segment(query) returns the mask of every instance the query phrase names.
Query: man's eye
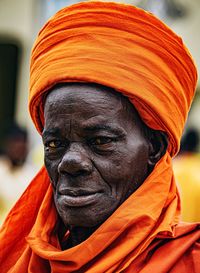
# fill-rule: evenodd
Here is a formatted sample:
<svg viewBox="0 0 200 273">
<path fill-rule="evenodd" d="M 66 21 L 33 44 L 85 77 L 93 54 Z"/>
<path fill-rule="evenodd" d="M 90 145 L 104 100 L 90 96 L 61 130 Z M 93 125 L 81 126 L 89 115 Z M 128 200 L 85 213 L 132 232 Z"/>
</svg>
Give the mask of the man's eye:
<svg viewBox="0 0 200 273">
<path fill-rule="evenodd" d="M 57 148 L 61 146 L 61 142 L 56 140 L 52 140 L 54 141 L 50 141 L 44 146 L 51 148 Z"/>
<path fill-rule="evenodd" d="M 113 139 L 108 137 L 98 137 L 91 140 L 91 142 L 92 145 L 102 145 L 107 144 L 113 141 Z"/>
</svg>

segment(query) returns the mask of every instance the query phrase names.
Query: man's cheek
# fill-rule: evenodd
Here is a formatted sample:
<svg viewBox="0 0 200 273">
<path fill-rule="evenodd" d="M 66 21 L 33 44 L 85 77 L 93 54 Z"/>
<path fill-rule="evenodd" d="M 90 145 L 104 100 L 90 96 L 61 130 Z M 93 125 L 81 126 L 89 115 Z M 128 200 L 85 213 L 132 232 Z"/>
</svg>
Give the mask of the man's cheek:
<svg viewBox="0 0 200 273">
<path fill-rule="evenodd" d="M 58 164 L 57 162 L 53 162 L 47 159 L 45 159 L 45 166 L 49 175 L 50 178 L 53 185 L 56 186 L 58 179 Z"/>
<path fill-rule="evenodd" d="M 112 188 L 112 191 L 117 191 L 114 189 L 118 188 L 118 186 L 124 179 L 123 172 L 124 174 L 124 169 L 120 163 L 119 164 L 113 163 L 115 164 L 105 164 L 104 162 L 103 166 L 99 166 L 99 168 L 98 169 L 100 174 L 103 179 L 104 182 L 111 188 Z"/>
<path fill-rule="evenodd" d="M 113 177 L 112 178 L 117 180 L 121 178 L 122 176 L 123 178 L 123 173 L 125 172 L 124 169 L 126 169 L 126 165 L 123 164 L 123 158 L 121 157 L 117 158 L 114 158 L 111 162 L 107 164 L 107 170 L 109 170 L 109 174 Z"/>
</svg>

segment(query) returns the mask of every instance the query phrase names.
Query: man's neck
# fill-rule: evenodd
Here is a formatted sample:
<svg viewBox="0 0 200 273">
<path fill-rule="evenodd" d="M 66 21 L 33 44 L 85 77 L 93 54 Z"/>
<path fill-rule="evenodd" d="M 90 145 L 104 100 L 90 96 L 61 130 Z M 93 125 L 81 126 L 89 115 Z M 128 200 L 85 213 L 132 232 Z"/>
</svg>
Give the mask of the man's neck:
<svg viewBox="0 0 200 273">
<path fill-rule="evenodd" d="M 69 227 L 69 232 L 70 230 L 69 236 L 66 241 L 62 242 L 60 239 L 61 242 L 61 245 L 63 250 L 73 247 L 81 243 L 90 237 L 92 234 L 98 227 Z"/>
</svg>

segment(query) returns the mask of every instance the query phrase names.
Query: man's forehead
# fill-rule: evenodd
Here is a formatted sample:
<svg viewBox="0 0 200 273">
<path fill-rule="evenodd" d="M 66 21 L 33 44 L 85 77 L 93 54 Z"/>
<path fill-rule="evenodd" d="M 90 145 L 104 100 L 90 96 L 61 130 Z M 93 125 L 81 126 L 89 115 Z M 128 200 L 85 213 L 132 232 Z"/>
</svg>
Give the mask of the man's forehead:
<svg viewBox="0 0 200 273">
<path fill-rule="evenodd" d="M 121 94 L 115 91 L 115 90 L 108 87 L 96 84 L 84 83 L 62 83 L 64 84 L 57 85 L 50 90 L 49 91 L 46 98 L 46 102 L 50 102 L 53 103 L 57 100 L 64 100 L 68 102 L 69 103 L 73 103 L 77 102 L 77 99 L 81 100 L 82 99 L 90 99 L 95 104 L 97 99 L 98 100 L 110 100 L 114 103 L 117 100 L 119 104 L 120 103 L 122 96 Z"/>
<path fill-rule="evenodd" d="M 52 117 L 56 113 L 61 119 L 65 115 L 69 115 L 73 113 L 77 118 L 81 118 L 84 114 L 86 119 L 91 119 L 91 120 L 97 116 L 106 117 L 106 114 L 110 114 L 112 113 L 116 114 L 121 111 L 125 108 L 126 103 L 122 101 L 121 95 L 114 91 L 106 87 L 97 85 L 84 84 L 80 84 L 67 84 L 60 86 L 56 86 L 51 90 L 50 90 L 48 95 L 47 95 L 44 107 L 44 112 L 45 120 L 47 116 Z"/>
<path fill-rule="evenodd" d="M 61 119 L 65 119 L 65 126 L 68 127 L 72 125 L 79 126 L 81 121 L 81 128 L 96 128 L 99 126 L 105 126 L 112 123 L 117 120 L 120 124 L 124 123 L 141 123 L 140 118 L 134 107 L 127 98 L 123 96 L 119 93 L 112 89 L 104 86 L 84 83 L 85 84 L 76 83 L 70 84 L 66 83 L 55 87 L 50 91 L 46 99 L 44 111 L 45 123 L 48 122 L 56 124 L 62 123 Z"/>
</svg>

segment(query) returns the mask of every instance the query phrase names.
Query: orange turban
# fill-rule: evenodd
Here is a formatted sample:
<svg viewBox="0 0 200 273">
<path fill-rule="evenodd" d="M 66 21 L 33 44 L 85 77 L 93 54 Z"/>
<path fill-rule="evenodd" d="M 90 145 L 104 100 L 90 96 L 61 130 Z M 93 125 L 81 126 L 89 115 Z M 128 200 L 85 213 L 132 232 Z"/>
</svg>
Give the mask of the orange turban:
<svg viewBox="0 0 200 273">
<path fill-rule="evenodd" d="M 152 15 L 132 6 L 113 3 L 93 2 L 85 2 L 63 9 L 50 19 L 40 32 L 32 52 L 30 82 L 30 112 L 38 132 L 42 131 L 44 121 L 43 110 L 45 94 L 51 87 L 60 82 L 88 82 L 101 84 L 113 88 L 129 98 L 146 124 L 153 129 L 165 131 L 168 135 L 170 144 L 167 151 L 144 182 L 89 238 L 80 244 L 65 250 L 61 249 L 56 228 L 58 223 L 58 217 L 53 200 L 51 183 L 45 168 L 40 171 L 9 214 L 0 232 L 0 273 L 8 273 L 63 273 L 70 272 L 107 273 L 120 272 L 129 273 L 170 272 L 177 273 L 200 272 L 199 253 L 200 247 L 197 241 L 200 237 L 200 232 L 198 224 L 183 225 L 179 223 L 180 205 L 180 200 L 173 174 L 171 157 L 177 153 L 183 128 L 194 93 L 197 76 L 195 67 L 191 58 L 181 39 L 166 26 Z"/>
<path fill-rule="evenodd" d="M 50 19 L 40 32 L 32 51 L 30 81 L 30 113 L 37 129 L 41 132 L 43 125 L 43 96 L 46 91 L 58 82 L 93 82 L 114 88 L 129 98 L 146 124 L 153 129 L 165 131 L 169 138 L 169 151 L 172 156 L 176 154 L 179 148 L 179 142 L 195 90 L 197 75 L 196 69 L 189 53 L 180 38 L 159 20 L 149 13 L 132 6 L 113 3 L 92 2 L 78 4 L 63 9 Z"/>
</svg>

